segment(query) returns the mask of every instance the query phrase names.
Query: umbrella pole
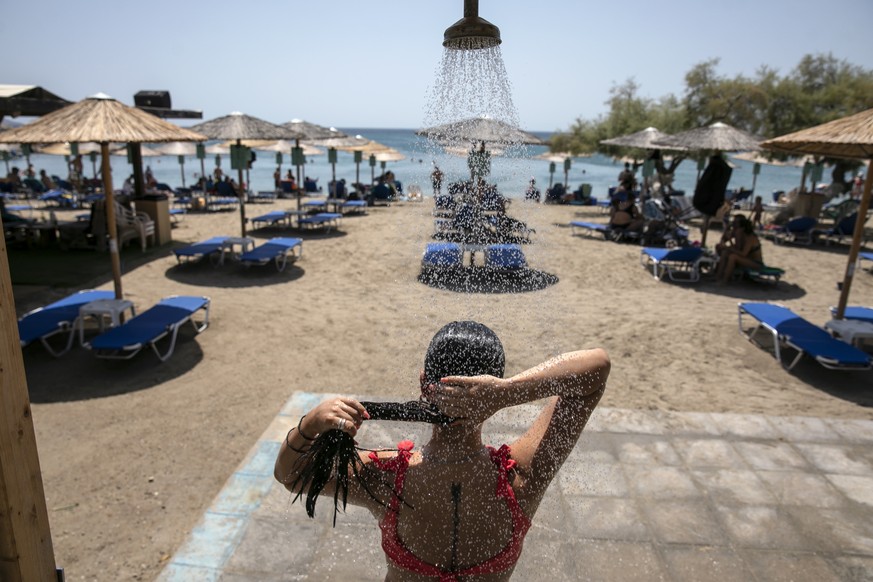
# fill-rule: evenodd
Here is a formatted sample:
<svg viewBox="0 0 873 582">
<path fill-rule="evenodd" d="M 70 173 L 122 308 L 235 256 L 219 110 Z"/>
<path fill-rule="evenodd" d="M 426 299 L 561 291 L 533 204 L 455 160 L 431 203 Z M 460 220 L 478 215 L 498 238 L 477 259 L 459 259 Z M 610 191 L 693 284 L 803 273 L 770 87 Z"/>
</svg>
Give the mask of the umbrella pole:
<svg viewBox="0 0 873 582">
<path fill-rule="evenodd" d="M 182 187 L 184 188 L 186 187 L 185 180 L 184 163 L 184 159 L 183 157 L 180 161 L 180 168 Z"/>
<path fill-rule="evenodd" d="M 356 189 L 358 188 L 358 184 L 360 184 L 360 162 L 356 162 Z"/>
<path fill-rule="evenodd" d="M 869 160 L 867 178 L 865 181 L 863 194 L 857 212 L 857 216 L 852 243 L 850 250 L 844 279 L 840 287 L 840 296 L 836 315 L 836 319 L 843 319 L 856 266 L 868 210 L 869 210 L 871 195 L 871 188 L 873 188 L 873 179 L 871 179 L 871 171 L 873 171 L 873 160 Z"/>
<path fill-rule="evenodd" d="M 120 260 L 117 235 L 117 226 L 115 213 L 113 188 L 109 152 L 109 146 L 108 142 L 101 142 L 102 166 L 102 173 L 105 196 L 105 206 L 107 225 L 107 229 L 109 237 L 109 248 L 115 295 L 116 299 L 123 299 Z"/>
<path fill-rule="evenodd" d="M 144 174 L 143 176 L 141 145 L 140 143 L 131 143 L 130 145 L 132 162 L 134 175 L 134 195 L 136 198 L 140 198 L 144 197 L 145 193 Z"/>
<path fill-rule="evenodd" d="M 238 169 L 238 176 L 239 180 L 238 185 L 239 190 L 238 195 L 240 206 L 240 213 L 242 237 L 246 237 L 246 220 L 245 203 L 246 199 L 245 192 L 243 188 L 243 168 L 241 164 Z M 239 148 L 242 144 L 239 138 L 236 144 Z"/>
<path fill-rule="evenodd" d="M 201 172 L 201 177 L 204 197 L 206 194 L 206 183 L 207 181 L 205 173 L 205 160 L 204 158 L 200 158 Z"/>
</svg>

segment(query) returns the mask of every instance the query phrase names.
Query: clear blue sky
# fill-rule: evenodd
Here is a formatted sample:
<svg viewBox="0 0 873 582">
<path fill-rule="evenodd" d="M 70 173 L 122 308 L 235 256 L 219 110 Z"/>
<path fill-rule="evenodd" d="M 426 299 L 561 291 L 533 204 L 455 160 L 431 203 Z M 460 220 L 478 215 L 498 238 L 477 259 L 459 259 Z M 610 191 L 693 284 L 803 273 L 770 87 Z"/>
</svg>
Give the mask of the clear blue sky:
<svg viewBox="0 0 873 582">
<path fill-rule="evenodd" d="M 337 127 L 420 128 L 427 94 L 441 60 L 443 31 L 462 16 L 463 0 L 201 1 L 181 0 L 5 0 L 1 10 L 0 32 L 5 48 L 0 83 L 40 85 L 72 101 L 102 91 L 129 104 L 138 90 L 170 90 L 175 108 L 202 109 L 206 120 L 239 110 L 280 124 L 295 118 Z M 682 93 L 684 75 L 696 62 L 721 57 L 720 73 L 752 75 L 762 63 L 787 73 L 807 53 L 827 52 L 861 66 L 873 69 L 873 0 L 741 0 L 710 2 L 695 0 L 539 0 L 480 0 L 480 15 L 501 28 L 503 56 L 522 126 L 529 130 L 548 131 L 567 128 L 577 117 L 593 117 L 604 112 L 610 86 L 633 76 L 648 97 Z"/>
</svg>

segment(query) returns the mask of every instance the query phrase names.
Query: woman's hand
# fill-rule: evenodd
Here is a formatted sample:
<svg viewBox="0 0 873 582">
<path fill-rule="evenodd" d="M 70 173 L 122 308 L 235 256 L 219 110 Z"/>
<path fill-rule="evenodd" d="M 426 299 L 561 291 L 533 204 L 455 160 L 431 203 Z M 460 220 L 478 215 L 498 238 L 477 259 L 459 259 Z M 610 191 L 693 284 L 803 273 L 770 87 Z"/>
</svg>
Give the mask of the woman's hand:
<svg viewBox="0 0 873 582">
<path fill-rule="evenodd" d="M 504 407 L 501 399 L 507 380 L 487 375 L 481 375 L 472 377 L 454 376 L 443 378 L 430 395 L 426 396 L 427 400 L 433 403 L 445 414 L 470 424 L 480 424 Z"/>
<path fill-rule="evenodd" d="M 306 436 L 312 437 L 332 429 L 340 429 L 354 437 L 364 420 L 369 419 L 369 415 L 361 403 L 354 399 L 343 397 L 338 397 L 322 402 L 308 413 L 301 423 L 301 428 Z"/>
</svg>

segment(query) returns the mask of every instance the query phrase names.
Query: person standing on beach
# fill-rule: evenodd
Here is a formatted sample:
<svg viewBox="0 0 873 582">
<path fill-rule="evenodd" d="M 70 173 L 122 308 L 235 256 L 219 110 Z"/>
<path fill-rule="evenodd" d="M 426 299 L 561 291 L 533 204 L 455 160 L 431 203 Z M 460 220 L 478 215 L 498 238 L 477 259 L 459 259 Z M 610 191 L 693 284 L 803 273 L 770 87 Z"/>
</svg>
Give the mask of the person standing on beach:
<svg viewBox="0 0 873 582">
<path fill-rule="evenodd" d="M 444 176 L 439 167 L 435 165 L 434 169 L 431 175 L 434 196 L 437 196 L 441 194 L 441 188 Z"/>
</svg>

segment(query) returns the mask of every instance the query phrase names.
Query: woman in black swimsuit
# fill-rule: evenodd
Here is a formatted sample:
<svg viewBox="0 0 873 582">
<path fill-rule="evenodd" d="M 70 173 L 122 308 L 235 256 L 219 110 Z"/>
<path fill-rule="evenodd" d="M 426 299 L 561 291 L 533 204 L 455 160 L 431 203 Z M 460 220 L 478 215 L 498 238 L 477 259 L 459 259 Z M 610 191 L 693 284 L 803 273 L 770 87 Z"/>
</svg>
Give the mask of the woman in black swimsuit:
<svg viewBox="0 0 873 582">
<path fill-rule="evenodd" d="M 759 268 L 764 266 L 761 243 L 755 232 L 753 223 L 744 215 L 736 215 L 733 224 L 733 229 L 736 243 L 723 249 L 720 255 L 716 274 L 719 283 L 723 284 L 728 282 L 732 276 L 736 268 Z"/>
</svg>

